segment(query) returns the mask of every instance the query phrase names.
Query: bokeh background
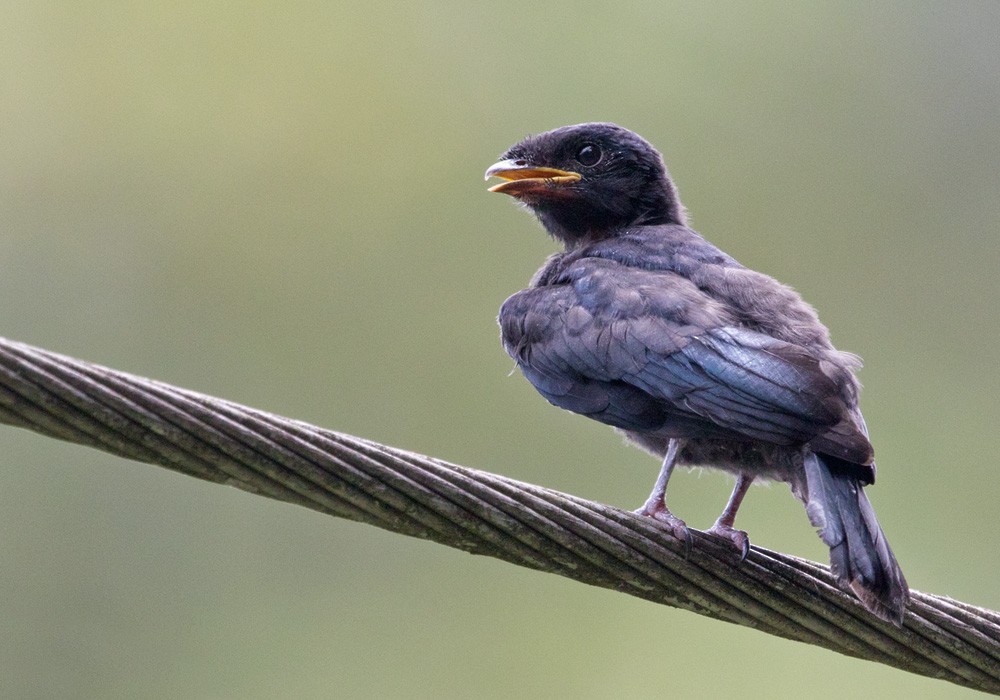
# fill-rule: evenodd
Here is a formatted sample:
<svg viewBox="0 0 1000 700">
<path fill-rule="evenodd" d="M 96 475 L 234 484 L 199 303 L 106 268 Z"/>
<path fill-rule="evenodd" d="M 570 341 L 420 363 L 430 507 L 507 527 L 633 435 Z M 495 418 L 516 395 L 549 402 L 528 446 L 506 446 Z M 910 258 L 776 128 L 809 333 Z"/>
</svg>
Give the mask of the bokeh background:
<svg viewBox="0 0 1000 700">
<path fill-rule="evenodd" d="M 4 2 L 0 12 L 0 334 L 351 433 L 629 508 L 644 499 L 659 465 L 601 426 L 551 408 L 517 375 L 498 344 L 494 316 L 504 297 L 521 288 L 554 245 L 508 198 L 487 194 L 481 172 L 510 144 L 528 133 L 586 120 L 617 120 L 661 147 L 698 230 L 743 262 L 792 284 L 820 309 L 839 346 L 865 356 L 863 406 L 878 449 L 880 472 L 871 497 L 913 587 L 1000 609 L 997 536 L 1000 289 L 1000 6 L 992 0 L 956 3 L 527 3 L 120 3 Z M 956 698 L 968 691 L 619 595 L 365 527 L 8 428 L 0 430 L 0 696 L 14 698 L 208 698 L 811 697 Z M 787 487 L 754 488 L 738 521 L 758 544 L 826 562 L 826 553 Z M 720 474 L 694 472 L 673 479 L 671 506 L 694 527 L 708 527 L 729 495 L 730 481 Z"/>
</svg>

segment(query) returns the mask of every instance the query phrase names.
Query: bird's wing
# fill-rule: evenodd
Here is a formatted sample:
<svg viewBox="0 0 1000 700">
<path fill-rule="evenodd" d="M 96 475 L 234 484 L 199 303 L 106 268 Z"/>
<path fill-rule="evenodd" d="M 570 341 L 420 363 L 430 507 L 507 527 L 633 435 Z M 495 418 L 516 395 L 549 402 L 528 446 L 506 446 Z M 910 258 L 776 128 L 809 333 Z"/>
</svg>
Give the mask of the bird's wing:
<svg viewBox="0 0 1000 700">
<path fill-rule="evenodd" d="M 655 391 L 659 382 L 676 383 L 683 387 L 678 402 L 685 408 L 733 431 L 749 437 L 779 444 L 804 442 L 824 432 L 841 421 L 845 409 L 839 387 L 822 369 L 820 360 L 801 348 L 749 330 L 730 326 L 713 329 L 695 338 L 678 352 L 666 357 L 651 357 L 639 381 L 652 376 L 648 388 Z"/>
<path fill-rule="evenodd" d="M 639 270 L 602 259 L 577 262 L 560 285 L 532 288 L 514 295 L 501 308 L 500 320 L 505 347 L 534 386 L 555 405 L 628 429 L 649 430 L 657 418 L 689 427 L 692 437 L 734 435 L 780 444 L 804 443 L 842 421 L 846 408 L 837 382 L 824 371 L 823 360 L 805 349 L 735 325 L 727 310 L 695 287 L 689 280 L 669 272 Z M 647 425 L 629 424 L 631 415 L 641 415 Z"/>
</svg>

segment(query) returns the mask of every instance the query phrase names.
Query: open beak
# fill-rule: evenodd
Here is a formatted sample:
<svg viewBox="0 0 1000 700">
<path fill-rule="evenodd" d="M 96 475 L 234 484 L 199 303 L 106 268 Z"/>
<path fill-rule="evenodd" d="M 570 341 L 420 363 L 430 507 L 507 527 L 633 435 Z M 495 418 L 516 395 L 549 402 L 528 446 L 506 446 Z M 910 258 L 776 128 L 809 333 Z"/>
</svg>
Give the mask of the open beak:
<svg viewBox="0 0 1000 700">
<path fill-rule="evenodd" d="M 559 188 L 579 181 L 582 177 L 579 173 L 546 167 L 534 166 L 523 160 L 510 159 L 497 162 L 486 170 L 485 178 L 498 177 L 506 181 L 488 188 L 490 192 L 502 193 L 517 197 L 529 194 L 537 194 L 554 193 Z"/>
</svg>

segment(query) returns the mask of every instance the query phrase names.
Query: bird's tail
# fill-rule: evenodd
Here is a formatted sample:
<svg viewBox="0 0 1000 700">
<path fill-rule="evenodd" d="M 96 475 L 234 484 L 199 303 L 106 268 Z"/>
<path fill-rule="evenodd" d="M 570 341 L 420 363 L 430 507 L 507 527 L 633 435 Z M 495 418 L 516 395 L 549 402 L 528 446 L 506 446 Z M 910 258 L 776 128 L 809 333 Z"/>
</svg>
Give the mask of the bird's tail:
<svg viewBox="0 0 1000 700">
<path fill-rule="evenodd" d="M 901 625 L 909 593 L 906 581 L 879 525 L 872 507 L 857 476 L 831 466 L 837 459 L 807 451 L 804 460 L 808 492 L 806 507 L 810 522 L 818 528 L 820 537 L 830 548 L 831 570 L 841 584 L 850 587 L 868 610 L 882 619 Z"/>
</svg>

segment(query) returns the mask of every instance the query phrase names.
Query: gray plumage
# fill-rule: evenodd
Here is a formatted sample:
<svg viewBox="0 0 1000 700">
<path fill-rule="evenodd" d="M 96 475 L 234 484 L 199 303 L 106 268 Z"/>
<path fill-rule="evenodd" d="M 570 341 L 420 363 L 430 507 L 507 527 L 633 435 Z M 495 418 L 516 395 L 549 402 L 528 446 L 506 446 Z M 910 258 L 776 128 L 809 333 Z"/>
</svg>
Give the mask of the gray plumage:
<svg viewBox="0 0 1000 700">
<path fill-rule="evenodd" d="M 785 481 L 806 505 L 809 518 L 831 550 L 832 570 L 877 616 L 900 623 L 909 591 L 862 488 L 875 480 L 874 454 L 858 404 L 857 356 L 836 350 L 812 307 L 788 286 L 743 266 L 687 227 L 684 212 L 658 152 L 635 134 L 612 124 L 583 124 L 531 137 L 510 149 L 488 172 L 507 181 L 492 189 L 511 194 L 535 212 L 547 230 L 566 246 L 546 262 L 526 289 L 511 296 L 501 307 L 499 319 L 504 347 L 533 386 L 553 404 L 617 428 L 631 441 L 664 459 L 663 488 L 674 464 L 720 468 L 741 477 L 736 493 L 715 530 L 747 548 L 746 534 L 732 529 L 732 521 L 747 486 L 754 478 Z M 662 488 L 641 511 L 684 528 L 662 502 Z"/>
</svg>

